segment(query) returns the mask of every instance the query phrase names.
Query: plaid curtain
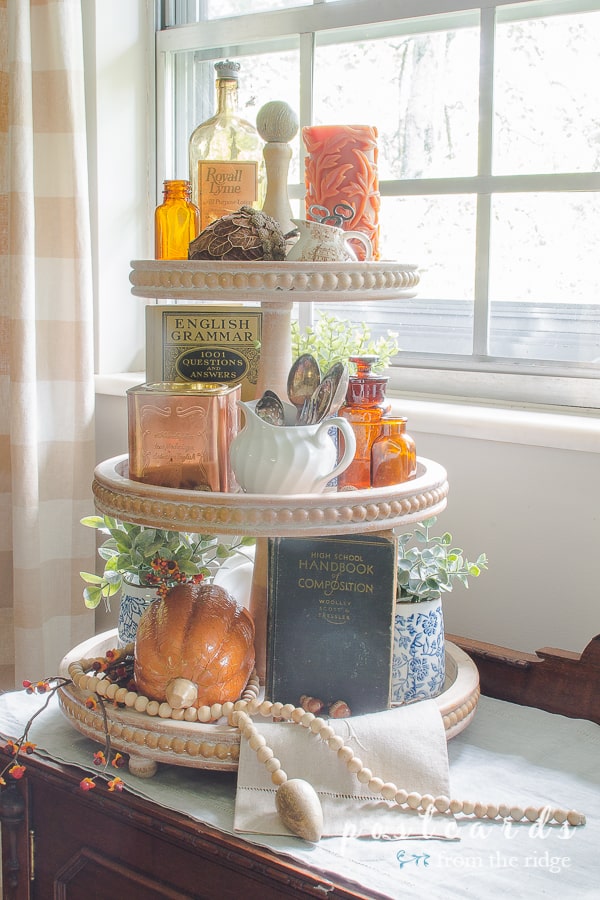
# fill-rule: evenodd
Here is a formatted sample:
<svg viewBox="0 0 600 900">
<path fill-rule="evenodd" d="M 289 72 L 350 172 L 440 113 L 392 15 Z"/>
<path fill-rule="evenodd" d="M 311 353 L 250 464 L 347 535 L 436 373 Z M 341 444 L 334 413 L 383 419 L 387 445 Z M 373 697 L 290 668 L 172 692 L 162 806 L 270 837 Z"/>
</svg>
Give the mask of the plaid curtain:
<svg viewBox="0 0 600 900">
<path fill-rule="evenodd" d="M 0 643 L 0 687 L 7 689 L 55 673 L 64 653 L 93 633 L 93 615 L 84 608 L 79 572 L 94 566 L 94 539 L 78 520 L 93 509 L 90 486 L 94 462 L 92 284 L 83 73 L 83 44 L 80 0 L 0 0 Z"/>
</svg>

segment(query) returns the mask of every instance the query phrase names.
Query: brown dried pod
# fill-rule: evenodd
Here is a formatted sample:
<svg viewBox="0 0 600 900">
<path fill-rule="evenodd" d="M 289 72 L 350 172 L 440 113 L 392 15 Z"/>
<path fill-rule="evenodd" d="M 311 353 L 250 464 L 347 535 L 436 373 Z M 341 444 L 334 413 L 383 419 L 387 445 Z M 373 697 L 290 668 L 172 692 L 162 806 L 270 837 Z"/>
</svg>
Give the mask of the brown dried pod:
<svg viewBox="0 0 600 900">
<path fill-rule="evenodd" d="M 300 699 L 300 706 L 306 711 L 318 715 L 323 710 L 325 705 L 324 702 L 317 698 L 306 695 L 302 695 Z"/>
<path fill-rule="evenodd" d="M 249 206 L 242 206 L 238 211 L 220 218 L 211 223 L 189 245 L 188 256 L 190 260 L 228 260 L 232 261 L 281 260 L 285 259 L 286 251 L 285 239 L 279 224 L 275 219 Z"/>
<path fill-rule="evenodd" d="M 338 700 L 333 703 L 329 708 L 329 717 L 337 719 L 351 717 L 352 713 L 346 702 L 342 700 Z"/>
</svg>

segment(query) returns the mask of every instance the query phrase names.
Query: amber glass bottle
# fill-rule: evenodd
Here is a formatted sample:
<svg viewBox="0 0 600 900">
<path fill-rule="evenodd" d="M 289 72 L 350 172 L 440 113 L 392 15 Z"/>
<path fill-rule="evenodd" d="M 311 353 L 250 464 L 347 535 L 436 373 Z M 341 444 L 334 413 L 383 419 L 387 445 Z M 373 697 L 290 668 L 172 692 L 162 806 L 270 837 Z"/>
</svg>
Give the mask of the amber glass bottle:
<svg viewBox="0 0 600 900">
<path fill-rule="evenodd" d="M 264 199 L 265 181 L 263 151 L 263 143 L 255 127 L 238 115 L 238 83 L 239 63 L 226 60 L 215 64 L 217 109 L 216 114 L 198 126 L 191 135 L 189 145 L 189 163 L 192 200 L 200 208 L 200 229 L 204 230 L 215 219 L 236 211 L 243 205 L 261 208 Z"/>
<path fill-rule="evenodd" d="M 356 367 L 356 374 L 350 377 L 345 402 L 338 413 L 350 422 L 356 437 L 356 450 L 353 462 L 338 478 L 338 488 L 351 486 L 362 490 L 371 487 L 371 447 L 381 433 L 381 420 L 390 408 L 385 402 L 385 390 L 388 378 L 384 376 L 374 375 L 371 371 L 372 367 L 379 359 L 375 356 L 356 356 L 349 359 Z"/>
<path fill-rule="evenodd" d="M 406 417 L 384 417 L 381 421 L 382 434 L 374 441 L 371 450 L 371 487 L 381 487 L 400 483 L 413 479 L 417 470 L 415 441 L 406 431 Z"/>
<path fill-rule="evenodd" d="M 188 251 L 189 245 L 199 233 L 199 214 L 198 209 L 191 201 L 191 190 L 189 181 L 185 180 L 164 180 L 163 203 L 156 208 L 155 215 L 155 258 L 175 260 L 188 258 Z"/>
</svg>

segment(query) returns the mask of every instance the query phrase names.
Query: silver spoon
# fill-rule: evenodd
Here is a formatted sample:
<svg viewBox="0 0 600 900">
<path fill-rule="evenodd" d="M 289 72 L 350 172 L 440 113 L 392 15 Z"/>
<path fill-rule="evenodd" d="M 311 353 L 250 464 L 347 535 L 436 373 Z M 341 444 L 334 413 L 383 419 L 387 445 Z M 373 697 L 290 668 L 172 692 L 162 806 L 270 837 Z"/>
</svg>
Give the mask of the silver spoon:
<svg viewBox="0 0 600 900">
<path fill-rule="evenodd" d="M 321 373 L 317 360 L 308 352 L 298 357 L 291 367 L 287 378 L 287 391 L 289 400 L 297 408 L 297 421 L 301 421 L 307 403 L 321 382 Z"/>
<path fill-rule="evenodd" d="M 272 425 L 281 426 L 284 424 L 285 416 L 283 405 L 279 397 L 272 391 L 266 390 L 256 404 L 255 409 L 256 414 L 263 420 Z"/>
<path fill-rule="evenodd" d="M 335 385 L 328 414 L 335 416 L 345 399 L 348 388 L 349 374 L 347 366 L 340 362 L 333 365 L 327 373 L 325 378 L 330 377 L 335 380 Z"/>
<path fill-rule="evenodd" d="M 320 422 L 329 415 L 336 413 L 340 406 L 346 394 L 348 382 L 348 372 L 346 367 L 343 363 L 339 362 L 333 365 L 323 378 L 319 386 L 311 397 L 308 415 L 310 425 Z"/>
</svg>

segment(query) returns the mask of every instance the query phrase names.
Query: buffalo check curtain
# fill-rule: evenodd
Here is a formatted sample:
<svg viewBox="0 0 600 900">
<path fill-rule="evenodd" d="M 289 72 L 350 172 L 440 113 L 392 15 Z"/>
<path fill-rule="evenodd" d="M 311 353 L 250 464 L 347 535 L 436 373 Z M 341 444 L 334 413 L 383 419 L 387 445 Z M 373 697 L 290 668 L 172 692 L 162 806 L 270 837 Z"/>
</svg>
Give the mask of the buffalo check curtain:
<svg viewBox="0 0 600 900">
<path fill-rule="evenodd" d="M 79 572 L 93 566 L 93 538 L 78 520 L 91 511 L 91 476 L 94 463 L 92 285 L 84 93 L 81 0 L 0 0 L 0 603 L 0 688 L 19 686 L 24 678 L 33 680 L 54 674 L 64 653 L 93 632 L 93 617 L 84 607 Z"/>
</svg>

